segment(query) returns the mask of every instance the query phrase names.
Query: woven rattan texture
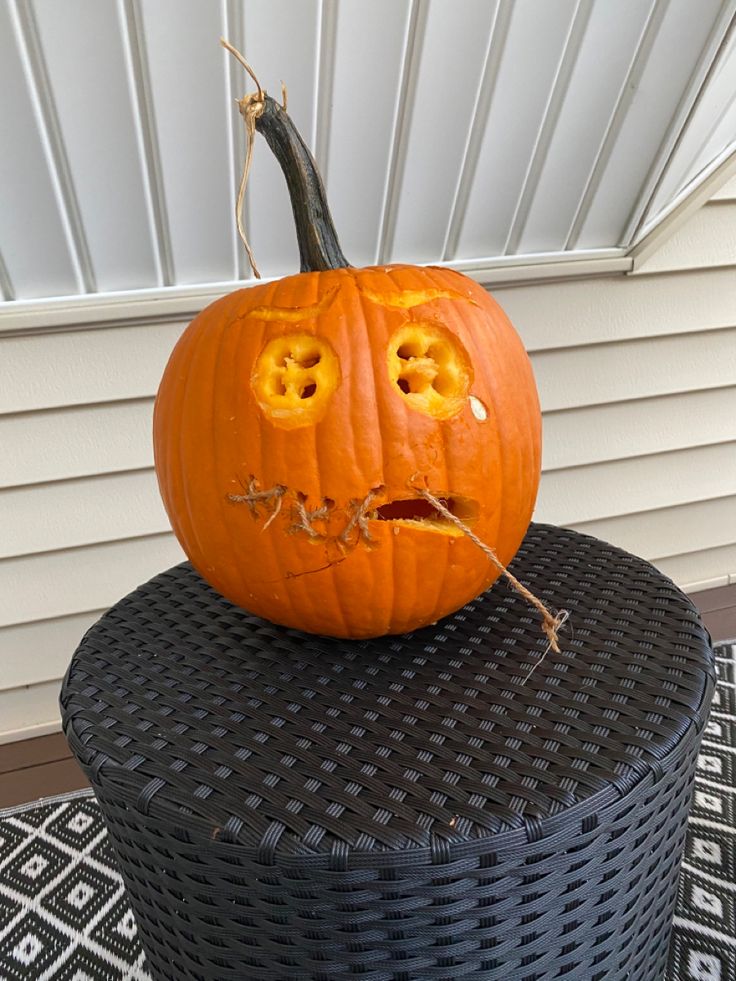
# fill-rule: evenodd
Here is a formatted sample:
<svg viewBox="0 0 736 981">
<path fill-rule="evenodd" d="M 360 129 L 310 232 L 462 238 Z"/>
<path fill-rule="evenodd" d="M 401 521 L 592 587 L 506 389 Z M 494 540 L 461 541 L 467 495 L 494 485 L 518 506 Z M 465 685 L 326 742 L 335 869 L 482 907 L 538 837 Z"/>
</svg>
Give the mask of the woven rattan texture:
<svg viewBox="0 0 736 981">
<path fill-rule="evenodd" d="M 66 677 L 62 700 L 66 733 L 101 802 L 156 979 L 432 979 L 465 977 L 527 981 L 564 977 L 578 981 L 658 981 L 662 976 L 696 754 L 713 684 L 712 654 L 707 635 L 689 601 L 650 565 L 593 539 L 549 526 L 532 526 L 512 570 L 550 605 L 570 610 L 561 656 L 549 654 L 524 684 L 523 679 L 546 647 L 535 616 L 503 583 L 441 624 L 407 636 L 352 643 L 308 636 L 257 620 L 218 597 L 186 564 L 155 578 L 113 608 L 85 637 Z"/>
</svg>

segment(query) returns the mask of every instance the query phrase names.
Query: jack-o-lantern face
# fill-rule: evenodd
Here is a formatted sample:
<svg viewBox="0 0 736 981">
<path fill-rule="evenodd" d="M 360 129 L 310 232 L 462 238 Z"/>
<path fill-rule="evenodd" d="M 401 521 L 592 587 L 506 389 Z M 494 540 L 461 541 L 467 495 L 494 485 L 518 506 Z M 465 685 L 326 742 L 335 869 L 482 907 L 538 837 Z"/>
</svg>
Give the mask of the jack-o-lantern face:
<svg viewBox="0 0 736 981">
<path fill-rule="evenodd" d="M 402 632 L 432 622 L 463 605 L 493 582 L 499 572 L 466 533 L 489 545 L 504 565 L 513 557 L 528 527 L 539 481 L 541 419 L 532 371 L 520 339 L 495 301 L 476 283 L 448 269 L 399 265 L 353 270 L 341 252 L 314 162 L 283 108 L 261 91 L 240 101 L 249 126 L 264 134 L 285 172 L 293 206 L 303 273 L 276 282 L 244 289 L 218 300 L 195 318 L 174 349 L 161 382 L 154 414 L 155 463 L 162 496 L 178 539 L 198 571 L 230 600 L 278 623 L 318 633 L 355 638 Z"/>
<path fill-rule="evenodd" d="M 539 476 L 540 432 L 538 403 L 527 355 L 506 317 L 486 291 L 452 270 L 395 266 L 308 273 L 234 293 L 212 305 L 193 321 L 175 349 L 161 385 L 155 415 L 156 463 L 163 497 L 180 541 L 198 570 L 229 599 L 274 621 L 320 633 L 357 637 L 405 631 L 445 615 L 478 594 L 496 578 L 497 570 L 456 525 L 437 512 L 419 493 L 425 487 L 506 562 L 513 556 L 529 524 Z"/>
</svg>

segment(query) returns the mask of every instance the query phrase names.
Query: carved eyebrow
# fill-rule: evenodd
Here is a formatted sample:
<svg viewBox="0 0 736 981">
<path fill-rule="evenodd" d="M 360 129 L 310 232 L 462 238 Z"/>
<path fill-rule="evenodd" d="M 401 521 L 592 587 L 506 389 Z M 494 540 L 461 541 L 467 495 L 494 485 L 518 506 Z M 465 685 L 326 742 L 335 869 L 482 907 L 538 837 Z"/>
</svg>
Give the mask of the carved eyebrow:
<svg viewBox="0 0 736 981">
<path fill-rule="evenodd" d="M 329 291 L 315 304 L 308 306 L 287 307 L 265 306 L 255 307 L 246 314 L 246 318 L 256 318 L 268 321 L 278 321 L 294 323 L 316 318 L 328 308 L 338 292 L 337 287 Z"/>
<path fill-rule="evenodd" d="M 436 299 L 449 299 L 457 301 L 465 301 L 477 306 L 477 302 L 470 297 L 456 291 L 436 288 L 431 288 L 423 290 L 398 290 L 391 292 L 375 292 L 359 285 L 359 292 L 371 301 L 383 306 L 402 309 L 409 309 L 426 303 Z"/>
</svg>

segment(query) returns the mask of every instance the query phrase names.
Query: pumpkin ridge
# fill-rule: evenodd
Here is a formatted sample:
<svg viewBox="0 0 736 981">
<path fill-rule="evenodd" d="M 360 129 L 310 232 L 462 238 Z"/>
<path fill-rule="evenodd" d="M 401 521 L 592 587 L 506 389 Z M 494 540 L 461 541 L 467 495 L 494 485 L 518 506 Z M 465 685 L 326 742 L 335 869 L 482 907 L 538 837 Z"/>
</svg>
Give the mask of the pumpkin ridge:
<svg viewBox="0 0 736 981">
<path fill-rule="evenodd" d="M 262 322 L 256 324 L 239 324 L 240 330 L 234 368 L 234 387 L 243 386 L 243 398 L 247 404 L 256 402 L 249 384 L 245 388 L 245 380 L 239 376 L 239 370 L 246 358 L 243 352 L 252 350 L 261 351 L 267 342 L 267 325 Z M 261 578 L 255 582 L 251 582 L 251 587 L 261 594 L 260 602 L 271 604 L 271 598 L 265 596 L 264 586 L 284 582 L 284 570 L 279 552 L 267 530 L 265 534 L 259 534 L 259 540 L 261 561 L 267 562 L 273 572 L 266 572 L 267 579 Z M 251 426 L 253 439 L 243 450 L 249 456 L 250 469 L 257 478 L 265 473 L 264 448 L 260 426 Z M 292 590 L 284 590 L 283 604 L 286 610 L 286 616 L 291 620 L 299 616 Z M 239 562 L 239 574 L 247 579 L 249 572 L 250 556 L 243 555 Z M 278 296 L 279 281 L 269 284 L 268 297 L 271 302 Z M 246 587 L 246 597 L 252 590 Z M 254 404 L 252 411 L 258 411 Z M 273 529 L 277 522 L 270 525 Z"/>
<path fill-rule="evenodd" d="M 392 623 L 396 621 L 397 589 L 397 583 L 410 583 L 412 588 L 411 593 L 411 602 L 406 604 L 403 619 L 410 622 L 416 617 L 419 597 L 417 586 L 418 579 L 417 556 L 413 549 L 410 553 L 412 564 L 411 572 L 407 575 L 405 564 L 407 560 L 405 540 L 399 541 L 402 531 L 391 544 L 392 548 L 392 569 L 394 578 L 391 587 L 391 594 L 394 598 L 392 609 Z M 411 410 L 402 399 L 401 411 L 401 423 L 402 427 L 401 438 L 402 443 L 409 443 L 411 438 Z M 402 287 L 395 279 L 393 266 L 383 267 L 381 271 L 388 281 L 393 291 L 399 291 Z M 389 308 L 385 307 L 380 310 L 380 315 L 385 326 L 387 335 L 389 330 Z M 404 313 L 404 321 L 408 320 L 408 314 Z M 399 393 L 393 393 L 397 399 Z M 404 563 L 404 567 L 400 567 L 400 563 Z"/>
<path fill-rule="evenodd" d="M 171 441 L 160 438 L 160 434 L 175 429 L 174 421 L 177 398 L 166 399 L 160 385 L 154 404 L 152 424 L 153 436 L 154 462 L 158 485 L 168 515 L 175 533 L 180 523 L 176 508 L 173 501 L 175 491 L 171 484 L 176 484 L 176 474 L 178 467 L 178 457 L 172 453 Z M 184 352 L 193 344 L 194 332 L 190 326 L 180 336 L 176 342 L 169 358 L 169 365 L 177 365 L 184 360 Z"/>
<path fill-rule="evenodd" d="M 202 364 L 212 347 L 213 338 L 209 329 L 203 329 L 204 325 L 200 322 L 188 361 L 187 371 L 183 394 L 179 432 L 180 443 L 179 448 L 183 499 L 189 532 L 194 537 L 198 554 L 196 565 L 199 570 L 208 569 L 205 557 L 209 550 L 204 546 L 193 515 L 199 511 L 199 502 L 193 499 L 195 490 L 191 476 L 184 471 L 187 459 L 189 447 L 181 444 L 188 430 L 185 420 L 194 400 L 190 398 L 193 384 L 197 393 L 196 403 L 199 403 L 199 395 L 202 390 L 207 390 L 209 379 L 200 377 Z M 217 340 L 221 336 L 224 329 L 224 321 L 217 325 Z M 211 399 L 206 399 L 206 404 L 211 405 Z M 197 481 L 203 475 L 197 472 Z M 217 484 L 216 473 L 212 472 Z"/>
<path fill-rule="evenodd" d="M 278 583 L 274 583 L 271 591 L 279 597 L 285 598 L 293 619 L 297 622 L 310 614 L 308 586 L 300 580 L 291 581 L 293 573 L 293 560 L 281 546 L 282 542 L 274 537 L 271 539 L 280 579 Z M 271 428 L 270 439 L 262 441 L 262 455 L 272 456 L 268 484 L 283 483 L 289 488 L 288 475 L 292 472 L 293 460 L 296 452 L 289 437 L 291 431 Z M 315 274 L 302 278 L 292 277 L 279 281 L 271 299 L 271 305 L 281 308 L 299 305 L 303 299 L 307 307 L 319 302 L 320 276 Z M 314 463 L 304 480 L 305 492 L 309 497 L 320 491 L 319 469 L 314 458 L 314 426 L 293 430 L 299 454 L 303 459 Z M 272 338 L 281 334 L 281 324 L 265 323 L 263 338 L 264 348 Z M 286 522 L 291 522 L 291 506 L 290 501 L 284 509 L 284 534 L 289 534 Z M 288 324 L 288 332 L 293 332 L 297 324 Z M 279 524 L 278 518 L 270 527 L 273 528 Z M 275 596 L 269 596 L 269 602 L 275 602 Z M 297 543 L 298 550 L 303 546 Z"/>
<path fill-rule="evenodd" d="M 325 570 L 329 578 L 331 588 L 330 595 L 334 600 L 334 604 L 339 620 L 341 633 L 349 632 L 349 619 L 342 604 L 338 580 L 337 559 L 331 560 L 329 553 L 330 547 L 328 543 L 324 548 L 325 560 L 327 564 Z M 324 470 L 322 462 L 324 458 L 324 452 L 320 435 L 319 426 L 315 426 L 313 431 L 314 439 L 314 452 L 319 478 L 319 486 L 320 500 L 324 502 L 327 498 L 324 492 L 323 477 Z M 348 553 L 345 557 L 348 561 L 350 557 Z"/>
<path fill-rule="evenodd" d="M 495 377 L 486 359 L 478 358 L 484 375 L 484 386 L 491 392 L 490 407 L 486 405 L 487 417 L 483 425 L 486 426 L 490 423 L 493 427 L 496 438 L 495 442 L 498 448 L 499 462 L 497 469 L 498 490 L 496 496 L 501 505 L 496 510 L 495 520 L 490 538 L 490 543 L 494 550 L 498 550 L 504 532 L 506 513 L 504 490 L 506 483 L 507 456 L 504 438 L 504 426 L 499 419 L 499 409 L 497 401 L 497 385 Z M 496 580 L 500 574 L 490 563 L 484 578 L 488 585 Z M 495 326 L 492 331 L 494 348 L 497 334 Z M 476 350 L 479 345 L 476 339 Z M 490 341 L 489 337 L 486 342 Z"/>
<path fill-rule="evenodd" d="M 476 310 L 467 315 L 461 329 L 473 344 L 472 362 L 481 367 L 483 388 L 493 393 L 488 405 L 482 399 L 486 412 L 486 419 L 482 422 L 482 426 L 492 425 L 496 436 L 495 442 L 499 456 L 493 479 L 497 481 L 496 499 L 501 503 L 495 512 L 493 525 L 486 531 L 485 540 L 504 554 L 504 560 L 516 551 L 526 529 L 520 530 L 511 496 L 505 493 L 511 476 L 513 486 L 523 486 L 522 472 L 525 468 L 521 459 L 513 475 L 509 475 L 509 461 L 506 442 L 509 432 L 506 420 L 500 417 L 499 400 L 503 394 L 507 399 L 509 384 L 493 371 L 491 358 L 482 356 L 490 344 L 494 354 L 498 347 L 500 328 L 496 318 L 501 314 L 504 334 L 510 326 L 506 317 L 490 295 L 484 289 L 476 304 Z M 499 572 L 489 564 L 483 578 L 485 588 L 498 578 Z M 532 427 L 523 425 L 523 439 L 529 439 Z M 515 539 L 513 552 L 509 554 L 507 544 L 510 539 Z M 447 314 L 454 319 L 457 312 L 453 310 Z M 475 288 L 476 284 L 469 282 L 469 288 Z M 489 406 L 493 413 L 489 419 Z"/>
<path fill-rule="evenodd" d="M 504 495 L 505 481 L 507 470 L 505 466 L 501 471 L 499 496 L 503 504 L 500 515 L 497 536 L 499 557 L 504 565 L 509 561 L 518 548 L 526 528 L 522 529 L 510 540 L 509 527 L 518 527 L 518 518 L 509 512 L 513 507 L 514 511 L 519 510 L 518 502 L 513 497 Z M 528 403 L 525 397 L 522 401 L 525 413 L 514 413 L 518 430 L 520 429 L 524 445 L 536 445 L 535 433 L 528 412 Z M 493 404 L 495 424 L 500 435 L 499 444 L 502 460 L 506 459 L 508 455 L 507 443 L 509 439 L 508 421 L 506 416 L 502 417 L 499 411 L 498 402 L 494 399 Z M 526 455 L 519 455 L 518 466 L 520 472 L 514 475 L 515 485 L 521 487 L 527 486 L 523 476 L 533 466 Z M 516 345 L 518 368 L 532 374 L 526 353 L 520 342 L 514 336 L 513 341 Z M 499 316 L 510 326 L 505 314 L 490 296 L 489 301 L 495 306 L 494 315 Z M 523 509 L 531 514 L 534 502 L 532 498 Z"/>
<path fill-rule="evenodd" d="M 359 312 L 364 348 L 369 354 L 371 364 L 370 381 L 370 396 L 377 427 L 377 444 L 382 448 L 386 445 L 385 436 L 384 420 L 376 377 L 376 357 L 374 351 L 375 340 L 371 335 L 364 296 L 360 289 L 360 278 L 357 271 L 352 276 L 355 303 Z M 374 573 L 371 577 L 371 594 L 365 598 L 367 603 L 376 604 L 377 584 L 382 593 L 384 584 L 378 582 L 380 577 Z M 385 454 L 382 449 L 379 455 L 380 472 L 376 483 L 386 488 L 387 480 Z M 394 616 L 393 604 L 381 614 L 382 616 L 381 630 L 387 630 Z M 389 585 L 389 594 L 394 595 L 395 570 L 394 565 L 394 543 L 391 542 L 391 554 L 390 558 L 391 578 Z M 381 557 L 380 562 L 385 565 L 387 561 L 385 557 Z M 355 433 L 356 427 L 351 425 L 351 434 Z M 384 331 L 380 330 L 377 334 L 383 335 Z M 351 348 L 351 360 L 354 356 Z M 383 322 L 379 321 L 380 326 L 383 327 Z"/>
<path fill-rule="evenodd" d="M 444 585 L 447 581 L 448 571 L 452 563 L 452 556 L 456 547 L 455 542 L 446 540 L 442 549 L 442 557 L 441 570 L 436 577 L 437 581 L 434 600 L 432 605 L 436 610 L 441 604 L 444 591 Z M 450 475 L 448 471 L 448 454 L 451 428 L 455 415 L 448 419 L 439 421 L 439 432 L 441 443 L 441 457 L 443 466 L 442 487 L 447 487 L 448 493 L 452 494 L 456 489 L 450 485 Z M 466 352 L 467 348 L 462 342 L 456 331 L 450 331 L 460 344 L 462 351 Z M 472 385 L 473 378 L 472 365 L 472 359 L 470 359 L 470 376 L 468 384 Z M 443 325 L 444 330 L 450 329 Z M 433 277 L 428 277 L 431 283 Z M 425 274 L 421 277 L 425 279 Z"/>
<path fill-rule="evenodd" d="M 398 570 L 396 581 L 401 582 L 407 580 L 413 584 L 411 609 L 407 612 L 410 618 L 417 616 L 420 599 L 425 600 L 428 584 L 424 582 L 420 591 L 417 587 L 421 573 L 416 564 L 416 556 L 412 553 L 413 565 L 412 574 L 407 577 L 404 570 Z M 445 586 L 448 561 L 448 542 L 443 542 L 437 546 L 442 555 L 441 562 L 436 559 L 437 564 L 433 572 L 433 578 L 436 569 L 435 588 L 430 606 L 435 609 Z M 409 271 L 414 277 L 417 271 L 401 266 L 397 267 L 389 266 L 383 270 L 390 284 L 392 292 L 400 292 L 406 288 L 397 276 Z M 416 410 L 403 400 L 403 438 L 408 442 L 411 437 L 411 416 Z M 394 570 L 397 563 L 403 560 L 400 553 L 407 550 L 395 541 L 393 549 L 395 556 Z M 404 310 L 404 325 L 412 324 L 410 310 Z M 444 439 L 443 424 L 439 422 L 439 436 L 444 450 Z M 390 307 L 384 307 L 380 313 L 387 322 Z M 442 483 L 446 486 L 448 478 L 446 467 L 443 466 Z M 402 328 L 398 328 L 391 333 L 392 338 Z M 421 280 L 425 277 L 421 273 L 416 278 Z"/>
<path fill-rule="evenodd" d="M 210 414 L 210 435 L 216 478 L 218 484 L 222 475 L 227 471 L 220 466 L 221 429 L 217 424 L 217 418 L 216 411 L 212 410 Z M 227 331 L 227 323 L 223 322 L 222 330 L 220 332 L 218 339 L 214 364 L 214 378 L 220 377 L 220 371 L 223 360 L 223 349 L 226 343 Z M 223 537 L 227 538 L 227 521 L 224 512 L 226 505 L 224 495 L 220 493 L 217 497 L 217 519 L 223 533 Z M 239 582 L 244 586 L 240 561 L 235 560 L 234 571 Z"/>
<path fill-rule="evenodd" d="M 228 321 L 223 318 L 215 335 L 207 337 L 206 352 L 209 358 L 205 361 L 206 375 L 203 371 L 199 379 L 206 397 L 204 401 L 210 410 L 207 419 L 200 415 L 201 423 L 206 430 L 207 438 L 211 440 L 212 451 L 210 460 L 211 472 L 211 486 L 220 487 L 221 473 L 218 464 L 216 433 L 218 429 L 215 407 L 216 380 L 219 376 L 218 367 L 221 362 L 222 346 L 228 327 Z M 219 538 L 227 541 L 227 529 L 223 513 L 223 494 L 212 495 L 213 512 L 212 523 Z M 218 570 L 217 575 L 221 577 L 222 571 Z M 200 479 L 201 473 L 196 478 Z"/>
</svg>

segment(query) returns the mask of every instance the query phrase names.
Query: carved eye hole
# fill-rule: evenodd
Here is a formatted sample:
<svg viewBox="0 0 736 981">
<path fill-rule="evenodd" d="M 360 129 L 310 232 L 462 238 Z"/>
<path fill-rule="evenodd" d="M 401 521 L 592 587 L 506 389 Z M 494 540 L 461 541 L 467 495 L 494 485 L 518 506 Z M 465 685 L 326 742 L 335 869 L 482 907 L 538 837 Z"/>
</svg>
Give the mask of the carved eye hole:
<svg viewBox="0 0 736 981">
<path fill-rule="evenodd" d="M 251 385 L 256 398 L 265 415 L 277 426 L 289 429 L 316 423 L 323 417 L 330 399 L 340 381 L 339 361 L 333 347 L 324 339 L 308 334 L 290 334 L 271 339 L 258 357 L 251 379 Z"/>
<path fill-rule="evenodd" d="M 388 355 L 388 372 L 399 393 L 412 408 L 438 419 L 450 418 L 461 410 L 468 395 L 473 378 L 469 357 L 457 337 L 440 324 L 427 322 L 409 322 L 397 330 L 390 341 Z"/>
</svg>

